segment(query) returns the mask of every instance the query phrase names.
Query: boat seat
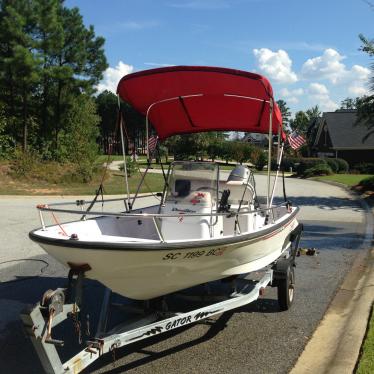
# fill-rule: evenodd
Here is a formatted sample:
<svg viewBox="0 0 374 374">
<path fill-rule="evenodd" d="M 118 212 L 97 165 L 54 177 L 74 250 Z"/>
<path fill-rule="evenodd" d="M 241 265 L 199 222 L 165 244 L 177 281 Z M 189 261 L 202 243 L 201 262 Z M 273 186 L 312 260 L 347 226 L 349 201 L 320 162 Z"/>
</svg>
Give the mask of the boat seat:
<svg viewBox="0 0 374 374">
<path fill-rule="evenodd" d="M 212 202 L 211 193 L 206 191 L 194 191 L 185 196 L 175 197 L 166 201 L 160 212 L 166 214 L 174 213 L 178 217 L 165 217 L 160 220 L 160 229 L 165 240 L 196 239 L 208 239 L 210 236 L 210 227 L 212 219 L 211 219 L 210 215 L 212 211 Z M 190 217 L 184 215 L 189 213 L 206 213 L 208 216 L 200 216 Z M 183 188 L 182 195 L 186 192 Z"/>
</svg>

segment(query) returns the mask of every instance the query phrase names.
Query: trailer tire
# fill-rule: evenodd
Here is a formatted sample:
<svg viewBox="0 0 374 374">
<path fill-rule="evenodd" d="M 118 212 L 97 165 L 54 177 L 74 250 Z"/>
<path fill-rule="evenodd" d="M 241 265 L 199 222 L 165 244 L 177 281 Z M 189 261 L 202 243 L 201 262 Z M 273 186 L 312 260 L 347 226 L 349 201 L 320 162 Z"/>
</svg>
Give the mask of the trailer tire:
<svg viewBox="0 0 374 374">
<path fill-rule="evenodd" d="M 295 276 L 294 269 L 292 265 L 287 267 L 285 276 L 283 279 L 279 279 L 277 284 L 278 284 L 277 288 L 278 300 L 279 307 L 281 311 L 285 311 L 289 309 L 293 302 L 294 298 L 294 294 Z"/>
</svg>

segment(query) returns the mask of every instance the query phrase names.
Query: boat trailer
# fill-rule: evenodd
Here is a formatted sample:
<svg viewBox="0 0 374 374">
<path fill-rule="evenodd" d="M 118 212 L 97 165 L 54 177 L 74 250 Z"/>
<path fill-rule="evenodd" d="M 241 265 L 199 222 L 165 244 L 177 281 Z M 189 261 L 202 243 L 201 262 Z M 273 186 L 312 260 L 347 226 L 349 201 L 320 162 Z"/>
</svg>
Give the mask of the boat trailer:
<svg viewBox="0 0 374 374">
<path fill-rule="evenodd" d="M 70 269 L 68 278 L 69 282 L 67 288 L 59 288 L 46 291 L 38 304 L 22 312 L 21 317 L 26 333 L 31 339 L 43 367 L 46 373 L 78 373 L 87 367 L 104 354 L 111 352 L 114 358 L 116 349 L 147 338 L 184 326 L 198 322 L 233 309 L 241 307 L 256 300 L 263 294 L 267 286 L 278 287 L 278 304 L 281 311 L 287 310 L 291 307 L 294 297 L 294 286 L 295 280 L 294 273 L 295 261 L 303 228 L 301 224 L 292 232 L 289 245 L 275 262 L 264 269 L 260 279 L 241 277 L 227 280 L 230 284 L 230 293 L 220 296 L 222 300 L 194 310 L 185 312 L 173 312 L 168 310 L 168 306 L 164 298 L 155 303 L 145 302 L 144 307 L 136 311 L 134 307 L 123 305 L 119 306 L 124 310 L 128 308 L 141 316 L 135 321 L 115 326 L 110 331 L 106 331 L 112 291 L 105 287 L 103 300 L 95 336 L 85 341 L 86 347 L 66 362 L 62 362 L 57 348 L 64 346 L 64 341 L 52 337 L 53 328 L 68 319 L 72 320 L 74 328 L 78 336 L 79 344 L 83 342 L 79 315 L 82 299 L 82 286 L 85 272 L 90 269 L 87 267 Z M 88 315 L 86 321 L 86 335 L 90 335 Z"/>
</svg>

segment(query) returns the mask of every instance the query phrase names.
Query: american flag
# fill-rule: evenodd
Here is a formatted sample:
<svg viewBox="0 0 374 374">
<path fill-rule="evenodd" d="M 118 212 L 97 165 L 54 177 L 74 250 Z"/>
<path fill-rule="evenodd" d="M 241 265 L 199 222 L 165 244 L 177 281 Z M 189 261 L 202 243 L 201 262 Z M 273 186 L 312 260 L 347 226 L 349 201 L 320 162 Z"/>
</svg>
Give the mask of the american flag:
<svg viewBox="0 0 374 374">
<path fill-rule="evenodd" d="M 155 149 L 157 144 L 158 138 L 157 136 L 151 136 L 150 138 L 149 136 L 148 143 L 148 147 L 149 153 L 153 153 L 153 152 Z"/>
<path fill-rule="evenodd" d="M 295 150 L 301 147 L 306 141 L 303 137 L 295 132 L 292 132 L 288 137 L 288 141 L 290 146 Z"/>
</svg>

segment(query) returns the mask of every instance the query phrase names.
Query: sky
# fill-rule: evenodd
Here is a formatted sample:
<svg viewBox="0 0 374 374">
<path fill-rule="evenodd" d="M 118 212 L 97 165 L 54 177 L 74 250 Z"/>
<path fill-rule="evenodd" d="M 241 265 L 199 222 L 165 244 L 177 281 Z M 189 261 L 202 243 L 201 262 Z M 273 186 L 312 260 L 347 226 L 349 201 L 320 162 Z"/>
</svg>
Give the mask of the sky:
<svg viewBox="0 0 374 374">
<path fill-rule="evenodd" d="M 342 100 L 348 97 L 354 98 L 368 93 L 371 58 L 360 50 L 361 42 L 358 36 L 361 33 L 370 39 L 374 38 L 374 0 L 131 0 L 65 0 L 66 7 L 79 7 L 85 24 L 94 26 L 96 35 L 105 37 L 105 52 L 109 66 L 97 88 L 99 92 L 108 89 L 114 92 L 121 77 L 132 72 L 159 67 L 177 65 L 221 66 L 255 72 L 266 76 L 272 84 L 276 100 L 284 99 L 294 115 L 297 110 L 306 110 L 316 105 L 323 111 L 333 111 L 339 107 Z"/>
</svg>

